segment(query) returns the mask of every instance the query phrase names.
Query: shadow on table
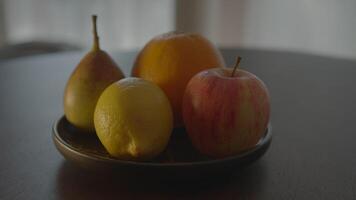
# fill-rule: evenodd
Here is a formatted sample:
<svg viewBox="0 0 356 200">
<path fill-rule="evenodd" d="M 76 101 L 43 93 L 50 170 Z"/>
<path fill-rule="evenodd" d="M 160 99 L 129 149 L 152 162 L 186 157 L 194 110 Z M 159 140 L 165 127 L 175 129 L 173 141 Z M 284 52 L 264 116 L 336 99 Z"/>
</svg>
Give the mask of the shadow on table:
<svg viewBox="0 0 356 200">
<path fill-rule="evenodd" d="M 61 199 L 112 199 L 116 198 L 123 199 L 165 199 L 184 198 L 184 199 L 197 197 L 205 199 L 218 198 L 218 199 L 235 198 L 239 197 L 244 198 L 254 198 L 258 196 L 264 188 L 266 176 L 266 167 L 263 160 L 261 160 L 231 175 L 202 181 L 186 182 L 162 182 L 155 180 L 143 180 L 136 178 L 129 179 L 110 173 L 102 173 L 98 174 L 90 171 L 84 170 L 67 161 L 63 161 L 62 165 L 59 167 L 56 182 L 56 188 L 57 196 Z"/>
</svg>

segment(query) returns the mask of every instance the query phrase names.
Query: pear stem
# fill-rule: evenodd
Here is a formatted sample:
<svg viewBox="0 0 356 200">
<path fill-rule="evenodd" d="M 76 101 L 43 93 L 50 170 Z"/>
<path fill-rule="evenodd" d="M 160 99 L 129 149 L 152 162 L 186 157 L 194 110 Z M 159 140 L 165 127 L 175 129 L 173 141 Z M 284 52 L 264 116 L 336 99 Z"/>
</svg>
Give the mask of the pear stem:
<svg viewBox="0 0 356 200">
<path fill-rule="evenodd" d="M 239 56 L 238 57 L 236 63 L 232 72 L 231 77 L 234 77 L 235 72 L 237 69 L 238 67 L 239 69 L 239 65 L 242 58 Z"/>
<path fill-rule="evenodd" d="M 95 50 L 100 50 L 99 37 L 98 38 L 97 27 L 97 15 L 92 15 L 92 20 L 93 30 L 94 40 L 92 49 Z"/>
</svg>

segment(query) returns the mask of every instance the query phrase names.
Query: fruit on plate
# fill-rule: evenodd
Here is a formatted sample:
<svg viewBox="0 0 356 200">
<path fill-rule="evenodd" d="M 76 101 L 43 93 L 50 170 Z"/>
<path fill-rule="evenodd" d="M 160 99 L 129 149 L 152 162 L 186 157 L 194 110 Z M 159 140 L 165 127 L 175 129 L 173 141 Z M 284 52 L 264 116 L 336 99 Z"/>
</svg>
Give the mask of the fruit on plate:
<svg viewBox="0 0 356 200">
<path fill-rule="evenodd" d="M 93 114 L 98 99 L 103 90 L 112 83 L 124 77 L 122 72 L 117 65 L 106 52 L 100 49 L 98 36 L 96 26 L 96 16 L 92 16 L 93 25 L 94 41 L 91 51 L 85 55 L 72 73 L 66 85 L 64 96 L 64 110 L 67 120 L 76 127 L 89 132 L 94 131 Z"/>
<path fill-rule="evenodd" d="M 94 115 L 94 122 L 97 135 L 109 154 L 117 158 L 125 160 L 147 160 L 156 156 L 164 150 L 170 138 L 173 127 L 173 116 L 170 104 L 168 99 L 162 90 L 158 86 L 151 82 L 140 78 L 134 78 L 130 77 L 121 80 L 111 85 L 103 92 L 98 101 Z"/>
<path fill-rule="evenodd" d="M 218 158 L 235 155 L 255 146 L 264 134 L 268 125 L 270 113 L 270 102 L 267 88 L 263 82 L 253 74 L 238 68 L 240 57 L 235 68 L 218 68 L 206 70 L 199 73 L 191 79 L 186 88 L 182 107 L 183 111 L 183 117 L 187 132 L 194 146 L 202 153 L 209 156 Z"/>
<path fill-rule="evenodd" d="M 137 57 L 133 68 L 132 75 L 138 77 L 151 81 L 161 87 L 168 97 L 172 106 L 174 117 L 174 126 L 179 127 L 183 125 L 181 115 L 182 99 L 186 85 L 191 78 L 197 73 L 205 69 L 225 66 L 222 56 L 218 49 L 214 47 L 212 43 L 202 36 L 197 34 L 178 32 L 170 32 L 155 37 L 146 44 Z"/>
</svg>

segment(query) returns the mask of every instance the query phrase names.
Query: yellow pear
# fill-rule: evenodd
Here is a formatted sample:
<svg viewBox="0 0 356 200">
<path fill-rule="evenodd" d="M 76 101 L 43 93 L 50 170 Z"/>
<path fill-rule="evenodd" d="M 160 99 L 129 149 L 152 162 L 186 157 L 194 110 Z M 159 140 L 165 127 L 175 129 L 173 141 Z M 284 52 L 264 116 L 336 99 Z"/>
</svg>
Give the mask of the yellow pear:
<svg viewBox="0 0 356 200">
<path fill-rule="evenodd" d="M 64 96 L 64 110 L 67 120 L 76 127 L 86 131 L 93 132 L 94 128 L 93 115 L 96 104 L 99 97 L 106 87 L 120 79 L 124 78 L 124 75 L 117 65 L 106 52 L 100 49 L 99 38 L 97 33 L 96 22 L 97 16 L 93 15 L 92 17 L 94 40 L 93 46 L 90 52 L 88 52 L 80 62 L 72 73 L 66 85 Z"/>
</svg>

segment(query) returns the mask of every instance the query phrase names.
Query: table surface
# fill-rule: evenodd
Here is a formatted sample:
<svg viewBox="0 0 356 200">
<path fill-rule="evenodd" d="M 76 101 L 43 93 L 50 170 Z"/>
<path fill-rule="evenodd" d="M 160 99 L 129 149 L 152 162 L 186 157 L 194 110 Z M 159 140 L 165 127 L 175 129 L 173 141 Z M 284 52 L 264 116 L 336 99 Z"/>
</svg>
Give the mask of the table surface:
<svg viewBox="0 0 356 200">
<path fill-rule="evenodd" d="M 335 199 L 356 199 L 356 103 L 356 61 L 338 59 L 301 54 L 282 52 L 227 49 L 222 51 L 228 65 L 232 65 L 237 54 L 243 57 L 241 68 L 249 70 L 264 80 L 270 91 L 272 106 L 272 122 L 274 138 L 270 149 L 260 160 L 225 180 L 194 183 L 159 183 L 148 180 L 144 182 L 133 180 L 129 182 L 110 175 L 98 175 L 92 172 L 85 171 L 66 161 L 57 151 L 51 139 L 51 125 L 63 114 L 62 97 L 65 84 L 71 72 L 83 55 L 83 52 L 71 52 L 20 58 L 0 62 L 0 199 L 111 199 L 115 198 L 126 199 L 194 198 L 215 199 Z M 126 74 L 128 75 L 136 54 L 132 52 L 112 54 Z"/>
</svg>

